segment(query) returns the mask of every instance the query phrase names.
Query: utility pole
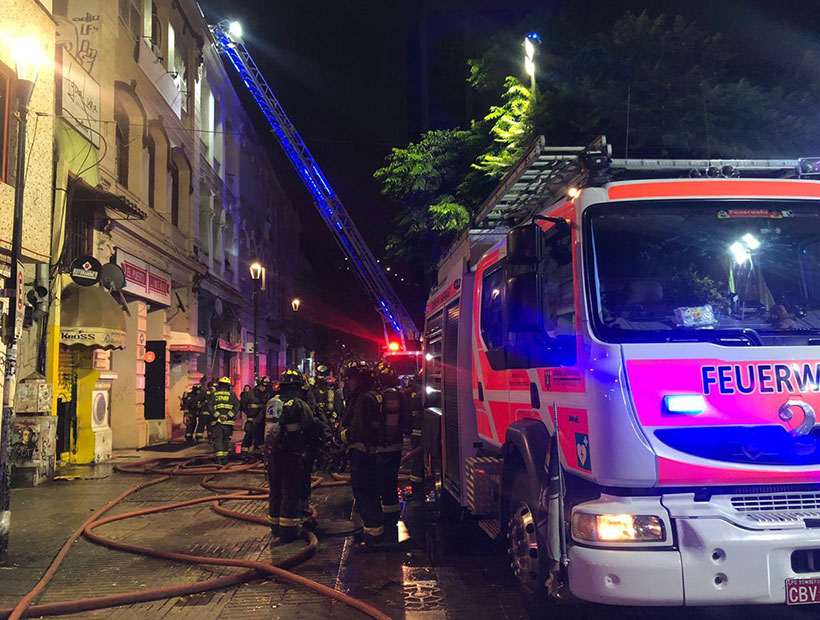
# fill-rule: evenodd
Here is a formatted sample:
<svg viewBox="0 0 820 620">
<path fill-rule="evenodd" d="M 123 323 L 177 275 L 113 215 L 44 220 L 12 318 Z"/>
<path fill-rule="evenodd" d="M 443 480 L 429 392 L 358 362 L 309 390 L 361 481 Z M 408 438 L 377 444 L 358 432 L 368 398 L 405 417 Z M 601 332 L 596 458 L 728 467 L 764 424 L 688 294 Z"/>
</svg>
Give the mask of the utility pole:
<svg viewBox="0 0 820 620">
<path fill-rule="evenodd" d="M 16 388 L 18 343 L 17 322 L 22 306 L 22 288 L 19 284 L 20 277 L 19 262 L 22 252 L 25 176 L 25 161 L 28 108 L 39 68 L 42 52 L 36 40 L 21 40 L 15 44 L 16 69 L 17 77 L 13 89 L 18 127 L 16 159 L 16 172 L 14 202 L 14 218 L 12 232 L 10 276 L 6 282 L 9 302 L 8 324 L 5 338 L 6 350 L 2 416 L 0 423 L 0 555 L 7 552 L 11 516 L 10 503 L 11 481 L 11 468 L 10 457 L 12 422 L 14 415 L 14 401 Z"/>
</svg>

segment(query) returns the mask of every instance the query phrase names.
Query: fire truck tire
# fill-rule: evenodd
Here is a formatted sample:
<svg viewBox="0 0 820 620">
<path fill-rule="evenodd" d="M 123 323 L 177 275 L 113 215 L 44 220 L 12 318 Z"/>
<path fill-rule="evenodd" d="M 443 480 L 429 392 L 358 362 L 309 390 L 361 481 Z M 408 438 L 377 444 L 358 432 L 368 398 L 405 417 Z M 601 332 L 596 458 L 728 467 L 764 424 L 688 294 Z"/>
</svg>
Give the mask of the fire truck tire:
<svg viewBox="0 0 820 620">
<path fill-rule="evenodd" d="M 546 559 L 546 551 L 538 541 L 534 500 L 530 496 L 530 484 L 525 470 L 521 468 L 515 472 L 508 496 L 509 506 L 507 526 L 508 552 L 511 568 L 515 576 L 519 591 L 531 616 L 535 618 L 558 619 L 556 605 L 548 595 L 545 585 L 548 575 Z"/>
</svg>

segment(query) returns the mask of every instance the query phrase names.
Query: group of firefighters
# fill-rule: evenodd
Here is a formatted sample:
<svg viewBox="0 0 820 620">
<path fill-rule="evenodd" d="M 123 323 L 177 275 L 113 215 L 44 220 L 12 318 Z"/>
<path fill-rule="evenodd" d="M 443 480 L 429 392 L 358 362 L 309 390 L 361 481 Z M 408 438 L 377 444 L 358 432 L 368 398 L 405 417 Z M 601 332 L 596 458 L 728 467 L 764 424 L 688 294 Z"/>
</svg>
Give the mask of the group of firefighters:
<svg viewBox="0 0 820 620">
<path fill-rule="evenodd" d="M 381 547 L 384 543 L 397 542 L 400 511 L 398 482 L 405 437 L 409 437 L 413 452 L 410 479 L 413 497 L 419 498 L 422 492 L 423 462 L 420 449 L 422 417 L 420 373 L 402 387 L 394 367 L 384 361 L 374 365 L 362 360 L 353 360 L 343 365 L 341 373 L 343 388 L 332 378 L 330 366 L 319 364 L 313 382 L 298 370 L 288 369 L 273 383 L 266 377 L 260 378 L 252 389 L 248 385 L 238 398 L 228 377 L 209 384 L 204 381 L 182 397 L 187 441 L 201 441 L 206 433 L 213 444 L 218 464 L 226 464 L 235 423 L 240 412 L 244 415 L 242 453 L 261 453 L 265 460 L 270 491 L 269 520 L 274 534 L 283 542 L 290 542 L 299 536 L 303 525 L 311 522 L 310 497 L 314 467 L 321 456 L 322 467 L 338 466 L 345 460 L 349 463 L 351 483 L 358 513 L 362 521 L 361 542 L 364 547 Z"/>
</svg>

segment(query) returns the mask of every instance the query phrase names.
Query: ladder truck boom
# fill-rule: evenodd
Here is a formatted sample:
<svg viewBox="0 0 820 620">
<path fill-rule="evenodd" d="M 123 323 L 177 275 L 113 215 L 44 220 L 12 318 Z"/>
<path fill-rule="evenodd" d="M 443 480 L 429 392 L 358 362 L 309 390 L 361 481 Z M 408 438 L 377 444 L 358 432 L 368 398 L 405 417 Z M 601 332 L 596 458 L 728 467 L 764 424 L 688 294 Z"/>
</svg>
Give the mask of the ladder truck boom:
<svg viewBox="0 0 820 620">
<path fill-rule="evenodd" d="M 406 348 L 406 341 L 417 338 L 418 331 L 406 309 L 337 195 L 332 188 L 293 124 L 288 117 L 239 36 L 232 35 L 229 21 L 222 21 L 210 28 L 216 49 L 228 58 L 264 114 L 285 153 L 311 195 L 320 214 L 363 286 L 371 296 L 384 323 L 386 338 L 389 328 L 401 342 L 402 348 Z"/>
</svg>

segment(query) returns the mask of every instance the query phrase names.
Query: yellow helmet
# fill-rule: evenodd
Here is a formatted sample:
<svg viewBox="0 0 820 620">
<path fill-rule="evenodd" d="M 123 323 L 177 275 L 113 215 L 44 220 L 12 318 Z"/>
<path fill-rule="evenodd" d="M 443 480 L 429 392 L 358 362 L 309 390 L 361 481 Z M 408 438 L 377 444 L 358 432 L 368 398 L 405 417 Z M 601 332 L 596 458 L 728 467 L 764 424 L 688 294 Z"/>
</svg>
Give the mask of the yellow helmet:
<svg viewBox="0 0 820 620">
<path fill-rule="evenodd" d="M 226 377 L 222 377 L 219 381 L 219 383 L 229 384 L 230 386 L 231 382 L 230 378 Z"/>
</svg>

